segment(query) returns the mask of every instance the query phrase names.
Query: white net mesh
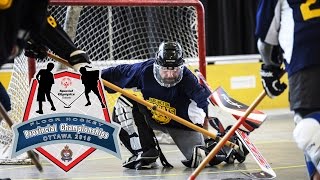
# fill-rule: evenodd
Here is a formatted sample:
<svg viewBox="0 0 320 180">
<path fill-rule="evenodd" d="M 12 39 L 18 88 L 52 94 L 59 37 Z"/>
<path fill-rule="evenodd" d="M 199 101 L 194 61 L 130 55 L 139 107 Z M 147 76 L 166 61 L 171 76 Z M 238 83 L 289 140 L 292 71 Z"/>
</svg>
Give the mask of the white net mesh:
<svg viewBox="0 0 320 180">
<path fill-rule="evenodd" d="M 108 6 L 108 0 L 103 0 L 107 5 L 91 6 L 76 6 L 58 5 L 50 6 L 49 11 L 54 18 L 64 27 L 77 46 L 87 52 L 93 65 L 101 69 L 119 64 L 127 63 L 132 63 L 154 57 L 160 43 L 164 41 L 176 41 L 180 42 L 184 50 L 184 55 L 190 68 L 199 68 L 199 56 L 198 49 L 199 45 L 198 32 L 197 9 L 193 6 L 170 5 L 162 6 Z M 22 121 L 26 101 L 29 93 L 28 62 L 23 55 L 15 59 L 13 74 L 8 91 L 11 98 L 13 107 L 10 116 L 16 123 Z M 10 130 L 2 124 L 0 127 L 0 137 L 9 137 L 7 138 L 1 138 L 0 144 L 8 144 L 11 140 Z M 106 94 L 109 111 L 113 111 L 114 102 L 118 95 L 112 95 Z M 41 60 L 36 62 L 36 71 L 44 66 Z M 49 59 L 45 59 L 44 61 L 49 61 Z"/>
<path fill-rule="evenodd" d="M 87 51 L 91 60 L 99 67 L 107 67 L 114 64 L 114 59 L 120 63 L 131 63 L 123 61 L 139 60 L 146 59 L 154 56 L 160 43 L 163 41 L 174 40 L 179 42 L 183 45 L 184 51 L 184 56 L 188 58 L 198 58 L 197 23 L 195 7 L 114 7 L 106 6 L 98 7 L 86 6 L 82 8 L 78 8 L 72 12 L 76 14 L 80 14 L 80 17 L 75 17 L 78 21 L 74 19 L 74 16 L 66 12 L 68 8 L 59 6 L 53 6 L 49 9 L 60 24 L 65 24 L 66 21 L 65 16 L 68 14 L 71 20 L 68 27 L 72 29 L 76 27 L 74 41 L 77 46 Z M 78 22 L 76 26 L 70 24 Z"/>
</svg>

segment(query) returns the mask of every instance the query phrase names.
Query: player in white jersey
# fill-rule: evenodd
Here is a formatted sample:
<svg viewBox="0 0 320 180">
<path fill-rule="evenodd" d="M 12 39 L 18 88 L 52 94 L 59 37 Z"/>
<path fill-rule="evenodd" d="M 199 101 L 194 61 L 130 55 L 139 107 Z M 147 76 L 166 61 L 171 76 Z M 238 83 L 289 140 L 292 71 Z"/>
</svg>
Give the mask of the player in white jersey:
<svg viewBox="0 0 320 180">
<path fill-rule="evenodd" d="M 258 40 L 258 48 L 263 60 L 261 71 L 262 84 L 268 96 L 272 98 L 281 94 L 287 87 L 285 84 L 280 82 L 280 77 L 282 73 L 281 64 L 285 63 L 285 69 L 288 73 L 289 87 L 289 95 L 290 107 L 295 113 L 294 119 L 296 124 L 293 134 L 295 140 L 298 146 L 305 154 L 308 171 L 311 179 L 319 179 L 320 165 L 320 98 L 319 94 L 320 90 L 320 84 L 318 80 L 320 76 L 320 12 L 320 5 L 319 1 L 313 0 L 261 0 L 257 12 L 257 20 L 256 33 Z"/>
</svg>

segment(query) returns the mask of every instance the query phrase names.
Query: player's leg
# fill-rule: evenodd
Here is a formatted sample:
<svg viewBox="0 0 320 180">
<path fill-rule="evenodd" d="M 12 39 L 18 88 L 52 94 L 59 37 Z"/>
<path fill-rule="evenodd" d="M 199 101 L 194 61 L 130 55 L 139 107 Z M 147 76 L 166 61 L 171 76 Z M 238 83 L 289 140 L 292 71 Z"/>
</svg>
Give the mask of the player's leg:
<svg viewBox="0 0 320 180">
<path fill-rule="evenodd" d="M 0 164 L 31 164 L 31 160 L 28 157 L 26 153 L 23 154 L 13 159 L 11 159 L 12 143 L 11 144 L 13 135 L 11 130 L 5 128 L 6 124 L 6 122 L 2 121 L 1 122 L 2 118 L 0 114 Z M 0 81 L 0 101 L 1 103 L 4 107 L 6 111 L 10 111 L 11 109 L 11 103 L 9 95 L 8 95 L 6 90 Z"/>
<path fill-rule="evenodd" d="M 6 132 L 8 131 L 6 129 L 2 129 L 2 127 L 1 123 L 5 123 L 3 122 L 1 122 L 3 118 L 0 114 L 0 159 L 7 150 L 9 146 L 10 145 L 6 145 L 6 143 L 11 141 L 11 133 L 9 136 Z M 8 94 L 6 90 L 0 81 L 0 101 L 1 103 L 4 107 L 6 111 L 12 110 L 11 109 L 11 102 Z"/>
<path fill-rule="evenodd" d="M 92 90 L 94 93 L 94 95 L 95 93 L 98 98 L 100 102 L 102 107 L 104 108 L 105 106 L 100 95 L 99 91 L 97 87 L 93 87 Z"/>
<path fill-rule="evenodd" d="M 155 146 L 156 146 L 150 128 L 147 124 L 145 120 L 145 116 L 140 112 L 136 102 L 132 101 L 128 99 L 123 96 L 120 96 L 115 106 L 115 117 L 114 119 L 120 123 L 123 130 L 124 131 L 120 131 L 120 138 L 122 142 L 130 152 L 134 153 L 123 165 L 124 167 L 133 169 L 136 168 L 150 168 L 156 160 L 158 158 L 159 154 Z M 137 130 L 138 131 L 134 130 L 136 125 Z"/>
<path fill-rule="evenodd" d="M 56 109 L 53 102 L 51 98 L 50 90 L 45 92 L 47 99 L 49 102 L 51 106 L 51 110 L 55 111 Z"/>
<path fill-rule="evenodd" d="M 320 90 L 320 86 L 319 83 L 315 83 L 317 79 L 320 75 L 320 66 L 314 66 L 312 67 L 306 68 L 293 74 L 293 75 L 289 77 L 289 92 L 290 107 L 295 113 L 294 119 L 296 124 L 296 127 L 293 133 L 298 146 L 303 150 L 306 156 L 306 162 L 310 177 L 311 178 L 319 175 L 319 171 L 317 172 L 316 170 L 318 165 L 318 170 L 319 170 L 319 163 L 320 155 L 317 148 L 319 148 L 320 140 L 320 134 L 319 119 L 317 115 L 312 116 L 309 114 L 316 112 L 320 112 L 320 98 L 319 94 Z"/>
<path fill-rule="evenodd" d="M 84 93 L 87 101 L 88 102 L 84 105 L 87 106 L 91 105 L 89 94 L 91 90 L 92 89 L 90 89 L 87 87 L 85 87 L 85 93 Z"/>
<path fill-rule="evenodd" d="M 120 135 L 120 139 L 124 146 L 134 155 L 138 155 L 139 152 L 142 151 L 139 138 L 138 133 L 135 128 L 135 126 L 132 113 L 132 109 L 133 105 L 125 98 L 122 96 L 120 96 L 117 101 L 113 112 L 113 121 L 121 125 Z"/>
<path fill-rule="evenodd" d="M 43 114 L 42 103 L 42 101 L 38 101 L 38 110 L 36 112 L 40 114 Z"/>
<path fill-rule="evenodd" d="M 211 150 L 214 148 L 217 143 L 216 141 L 212 139 L 208 139 L 204 140 L 204 138 L 202 134 L 198 132 L 194 131 L 180 129 L 172 128 L 166 128 L 169 133 L 181 152 L 185 157 L 186 159 L 181 161 L 186 167 L 190 167 L 194 168 L 198 166 Z M 224 151 L 225 150 L 220 150 L 216 156 L 208 163 L 211 165 L 215 165 L 219 164 L 224 161 L 226 161 L 227 155 Z"/>
<path fill-rule="evenodd" d="M 309 173 L 310 178 L 314 179 L 319 178 L 320 166 L 320 113 L 320 109 L 316 110 L 318 111 L 313 110 L 309 110 L 297 109 L 299 110 L 295 110 L 295 120 L 297 124 L 293 132 L 294 138 L 299 148 L 305 152 L 307 168 Z"/>
<path fill-rule="evenodd" d="M 43 108 L 42 103 L 45 99 L 45 93 L 40 89 L 42 88 L 38 88 L 37 100 L 38 102 L 38 110 L 36 112 L 40 114 L 43 114 Z"/>
<path fill-rule="evenodd" d="M 0 101 L 1 103 L 4 107 L 6 111 L 10 111 L 11 109 L 11 103 L 10 98 L 6 90 L 0 81 Z"/>
<path fill-rule="evenodd" d="M 187 159 L 191 159 L 193 154 L 193 150 L 195 146 L 205 146 L 205 143 L 204 138 L 202 134 L 196 131 L 192 131 L 179 129 L 167 128 L 169 133 L 180 150 L 185 157 Z"/>
<path fill-rule="evenodd" d="M 138 155 L 136 167 L 136 169 L 139 169 L 152 168 L 158 165 L 155 163 L 159 156 L 159 151 L 158 151 L 154 133 L 153 134 L 153 129 L 149 126 L 148 122 L 153 121 L 153 120 L 150 115 L 150 111 L 144 106 L 139 104 L 136 102 L 132 100 L 128 99 L 133 105 L 132 114 L 133 112 L 133 117 L 139 136 L 139 138 L 142 150 L 142 153 Z"/>
</svg>

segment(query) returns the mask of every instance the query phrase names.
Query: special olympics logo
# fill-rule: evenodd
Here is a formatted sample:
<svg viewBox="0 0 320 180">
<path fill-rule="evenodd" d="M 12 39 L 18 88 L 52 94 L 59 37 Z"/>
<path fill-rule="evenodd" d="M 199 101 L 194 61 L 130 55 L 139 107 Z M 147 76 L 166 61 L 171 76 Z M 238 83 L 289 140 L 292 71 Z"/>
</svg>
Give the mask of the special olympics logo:
<svg viewBox="0 0 320 180">
<path fill-rule="evenodd" d="M 70 78 L 66 77 L 62 79 L 61 84 L 64 88 L 67 88 L 72 85 L 72 82 Z"/>
</svg>

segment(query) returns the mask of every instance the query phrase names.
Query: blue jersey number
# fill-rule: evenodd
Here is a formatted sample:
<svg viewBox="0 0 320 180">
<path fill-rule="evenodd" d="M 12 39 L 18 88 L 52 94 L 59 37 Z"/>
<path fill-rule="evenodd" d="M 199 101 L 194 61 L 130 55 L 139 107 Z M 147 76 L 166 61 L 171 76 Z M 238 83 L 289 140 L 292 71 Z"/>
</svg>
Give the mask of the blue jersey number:
<svg viewBox="0 0 320 180">
<path fill-rule="evenodd" d="M 303 18 L 305 21 L 313 18 L 320 17 L 320 8 L 312 9 L 310 9 L 311 6 L 316 3 L 317 0 L 306 0 L 306 2 L 301 4 L 300 8 Z"/>
</svg>

